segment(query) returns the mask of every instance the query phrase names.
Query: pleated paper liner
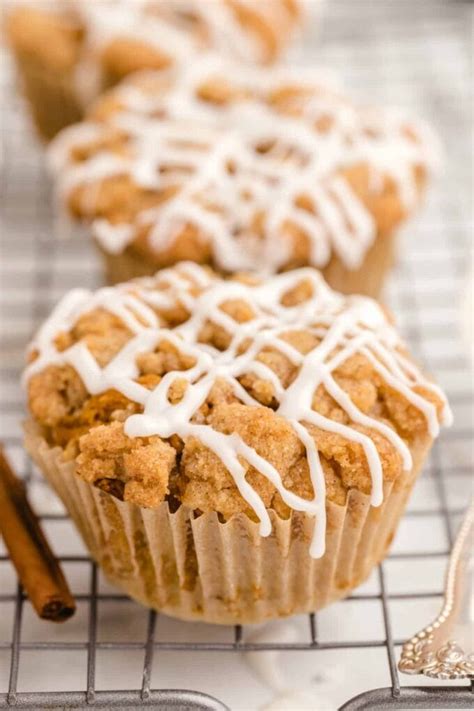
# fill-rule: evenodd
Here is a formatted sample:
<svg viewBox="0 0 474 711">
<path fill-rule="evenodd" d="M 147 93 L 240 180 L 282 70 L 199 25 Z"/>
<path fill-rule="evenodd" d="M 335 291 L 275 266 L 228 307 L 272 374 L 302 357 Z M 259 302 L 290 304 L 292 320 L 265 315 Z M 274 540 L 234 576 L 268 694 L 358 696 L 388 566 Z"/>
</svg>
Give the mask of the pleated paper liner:
<svg viewBox="0 0 474 711">
<path fill-rule="evenodd" d="M 370 497 L 354 490 L 349 491 L 345 507 L 327 501 L 326 553 L 316 561 L 308 554 L 315 519 L 303 513 L 295 512 L 286 521 L 271 511 L 272 533 L 267 539 L 260 536 L 257 524 L 243 514 L 236 515 L 223 524 L 216 513 L 197 514 L 183 506 L 173 513 L 165 502 L 155 509 L 146 509 L 121 501 L 89 484 L 76 475 L 74 462 L 63 460 L 61 448 L 50 448 L 34 424 L 27 422 L 25 444 L 30 454 L 62 501 L 79 530 L 91 555 L 101 567 L 109 581 L 143 604 L 177 618 L 222 624 L 255 623 L 294 614 L 316 611 L 336 600 L 346 596 L 369 575 L 373 568 L 384 556 L 391 542 L 425 452 L 420 451 L 413 472 L 399 476 L 395 483 L 384 483 L 384 502 L 378 509 L 370 506 Z"/>
<path fill-rule="evenodd" d="M 43 66 L 40 60 L 20 51 L 13 47 L 19 76 L 23 90 L 29 103 L 33 120 L 42 139 L 49 142 L 62 129 L 83 119 L 84 111 L 75 86 L 74 72 L 64 72 Z"/>
</svg>

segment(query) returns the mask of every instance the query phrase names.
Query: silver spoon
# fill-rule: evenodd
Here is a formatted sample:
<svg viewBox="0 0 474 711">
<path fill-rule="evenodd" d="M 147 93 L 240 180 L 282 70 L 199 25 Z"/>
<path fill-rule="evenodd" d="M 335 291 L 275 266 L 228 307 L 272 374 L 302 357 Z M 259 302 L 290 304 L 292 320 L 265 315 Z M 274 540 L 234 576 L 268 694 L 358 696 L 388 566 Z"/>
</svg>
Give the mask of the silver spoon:
<svg viewBox="0 0 474 711">
<path fill-rule="evenodd" d="M 456 538 L 449 560 L 446 576 L 443 605 L 439 614 L 435 620 L 404 644 L 398 666 L 401 671 L 408 674 L 420 674 L 439 679 L 460 679 L 474 677 L 474 499 L 466 513 Z"/>
</svg>

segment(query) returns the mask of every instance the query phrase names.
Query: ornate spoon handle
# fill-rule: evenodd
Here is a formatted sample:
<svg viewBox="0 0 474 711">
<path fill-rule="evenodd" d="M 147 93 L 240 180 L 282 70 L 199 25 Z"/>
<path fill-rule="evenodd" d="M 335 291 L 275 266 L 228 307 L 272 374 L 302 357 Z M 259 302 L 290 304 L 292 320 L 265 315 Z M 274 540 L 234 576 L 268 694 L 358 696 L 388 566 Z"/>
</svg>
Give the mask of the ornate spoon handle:
<svg viewBox="0 0 474 711">
<path fill-rule="evenodd" d="M 400 671 L 410 674 L 420 674 L 439 679 L 457 679 L 474 677 L 474 512 L 474 499 L 465 515 L 450 556 L 446 577 L 443 605 L 438 617 L 430 624 L 404 644 L 399 664 Z"/>
</svg>

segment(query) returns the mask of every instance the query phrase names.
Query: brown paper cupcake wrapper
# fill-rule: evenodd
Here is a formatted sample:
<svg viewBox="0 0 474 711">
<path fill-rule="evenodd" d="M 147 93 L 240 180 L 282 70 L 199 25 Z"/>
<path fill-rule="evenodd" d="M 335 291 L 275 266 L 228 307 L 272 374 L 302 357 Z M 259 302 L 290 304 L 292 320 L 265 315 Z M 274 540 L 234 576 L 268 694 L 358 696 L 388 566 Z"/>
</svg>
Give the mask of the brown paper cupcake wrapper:
<svg viewBox="0 0 474 711">
<path fill-rule="evenodd" d="M 131 249 L 126 249 L 122 252 L 118 254 L 109 253 L 102 249 L 100 246 L 96 245 L 102 261 L 104 277 L 104 281 L 110 285 L 125 282 L 135 278 L 153 275 L 159 268 L 151 261 L 147 261 L 145 257 L 135 253 Z"/>
<path fill-rule="evenodd" d="M 373 508 L 367 495 L 351 489 L 345 507 L 327 502 L 326 554 L 317 561 L 309 556 L 309 547 L 315 520 L 306 514 L 295 512 L 286 521 L 271 511 L 272 533 L 268 538 L 261 538 L 257 525 L 244 514 L 236 515 L 223 524 L 215 513 L 198 515 L 183 506 L 173 513 L 165 502 L 155 509 L 146 509 L 121 501 L 85 482 L 76 475 L 74 462 L 64 462 L 61 448 L 50 448 L 34 426 L 28 423 L 26 429 L 26 447 L 62 501 L 78 528 L 92 556 L 102 568 L 108 579 L 141 603 L 178 618 L 224 624 L 253 623 L 298 613 L 315 611 L 348 594 L 367 577 L 386 552 L 403 511 L 415 477 L 413 472 L 385 485 L 383 505 Z"/>
<path fill-rule="evenodd" d="M 74 80 L 72 72 L 64 73 L 43 66 L 35 58 L 17 51 L 15 55 L 16 63 L 23 90 L 29 103 L 33 120 L 40 135 L 44 140 L 49 141 L 62 129 L 82 119 L 84 111 L 74 86 Z"/>
</svg>

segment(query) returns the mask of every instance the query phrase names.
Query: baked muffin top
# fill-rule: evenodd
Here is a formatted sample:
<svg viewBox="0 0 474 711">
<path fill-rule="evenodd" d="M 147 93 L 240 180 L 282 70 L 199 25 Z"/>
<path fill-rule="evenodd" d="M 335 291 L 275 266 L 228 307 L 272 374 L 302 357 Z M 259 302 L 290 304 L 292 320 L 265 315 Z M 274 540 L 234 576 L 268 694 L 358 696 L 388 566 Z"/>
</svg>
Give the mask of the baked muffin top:
<svg viewBox="0 0 474 711">
<path fill-rule="evenodd" d="M 105 87 L 114 83 L 132 72 L 143 69 L 161 70 L 193 60 L 198 52 L 210 47 L 245 61 L 267 63 L 275 60 L 289 42 L 306 17 L 305 0 L 208 0 L 17 0 L 9 14 L 8 30 L 16 48 L 32 54 L 38 61 L 51 69 L 65 72 L 78 69 L 75 78 L 76 87 L 83 96 L 85 104 Z"/>
<path fill-rule="evenodd" d="M 373 505 L 381 504 L 384 484 L 412 467 L 412 454 L 438 434 L 439 422 L 450 420 L 449 408 L 440 390 L 422 375 L 409 356 L 384 310 L 374 301 L 361 296 L 343 297 L 328 288 L 318 271 L 308 268 L 262 280 L 245 274 L 223 279 L 207 268 L 184 262 L 155 276 L 92 292 L 76 289 L 63 298 L 32 342 L 26 374 L 30 412 L 50 445 L 60 445 L 66 457 L 76 459 L 78 476 L 120 498 L 145 507 L 156 507 L 166 498 L 172 507 L 183 504 L 199 512 L 216 511 L 225 519 L 241 511 L 260 521 L 263 536 L 270 532 L 269 508 L 286 518 L 292 509 L 318 515 L 312 555 L 320 555 L 324 549 L 325 499 L 344 505 L 348 489 L 355 488 L 370 495 Z"/>
<path fill-rule="evenodd" d="M 128 246 L 160 268 L 184 259 L 212 265 L 220 271 L 263 270 L 275 272 L 308 264 L 322 269 L 335 254 L 349 269 L 358 269 L 377 234 L 388 234 L 418 203 L 427 175 L 436 162 L 436 141 L 424 123 L 410 120 L 399 112 L 355 106 L 326 79 L 312 71 L 289 67 L 250 69 L 210 54 L 183 70 L 164 76 L 147 72 L 125 82 L 98 102 L 86 121 L 62 132 L 51 146 L 50 158 L 61 198 L 73 216 L 91 222 L 94 235 L 106 252 L 119 253 Z"/>
</svg>

